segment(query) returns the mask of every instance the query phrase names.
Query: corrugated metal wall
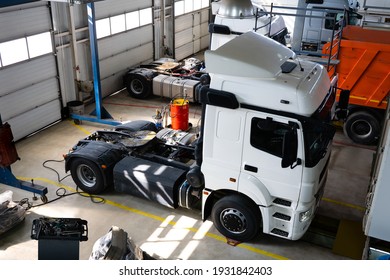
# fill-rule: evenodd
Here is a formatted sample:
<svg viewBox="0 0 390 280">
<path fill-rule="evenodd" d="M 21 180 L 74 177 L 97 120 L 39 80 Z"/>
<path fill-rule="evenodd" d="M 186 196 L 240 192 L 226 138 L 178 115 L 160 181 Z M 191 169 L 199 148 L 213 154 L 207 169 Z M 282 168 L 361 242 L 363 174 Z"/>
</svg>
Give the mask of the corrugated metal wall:
<svg viewBox="0 0 390 280">
<path fill-rule="evenodd" d="M 153 59 L 153 26 L 151 24 L 99 39 L 98 42 L 102 96 L 104 97 L 117 91 L 123 88 L 122 78 L 126 71 L 131 67 Z M 113 0 L 109 1 L 95 2 L 96 20 L 138 10 L 152 7 L 152 0 L 137 0 L 133 1 L 119 0 Z"/>
<path fill-rule="evenodd" d="M 175 25 L 175 59 L 181 60 L 204 49 L 208 48 L 209 44 L 209 34 L 208 30 L 209 16 L 209 9 L 204 9 L 195 12 L 176 17 L 174 27 Z"/>
<path fill-rule="evenodd" d="M 3 122 L 7 122 L 11 125 L 15 141 L 20 139 L 56 121 L 61 119 L 61 106 L 59 89 L 57 77 L 56 61 L 53 52 L 45 55 L 0 68 L 0 112 Z M 44 1 L 38 3 L 9 7 L 5 9 L 0 9 L 0 43 L 49 31 L 52 29 L 50 13 L 50 9 Z"/>
</svg>

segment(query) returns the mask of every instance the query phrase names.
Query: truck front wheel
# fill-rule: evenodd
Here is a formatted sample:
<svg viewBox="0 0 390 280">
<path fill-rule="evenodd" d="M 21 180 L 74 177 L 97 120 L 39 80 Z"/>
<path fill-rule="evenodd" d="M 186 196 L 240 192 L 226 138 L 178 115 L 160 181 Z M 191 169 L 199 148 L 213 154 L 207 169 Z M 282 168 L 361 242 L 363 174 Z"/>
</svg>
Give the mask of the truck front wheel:
<svg viewBox="0 0 390 280">
<path fill-rule="evenodd" d="M 347 119 L 343 127 L 345 135 L 349 138 L 354 142 L 358 144 L 369 145 L 375 144 L 379 137 L 380 131 L 380 124 L 376 117 L 369 113 L 364 111 L 359 111 L 361 112 L 356 112 L 351 114 Z"/>
<path fill-rule="evenodd" d="M 245 197 L 237 195 L 230 195 L 224 197 L 217 201 L 213 207 L 211 215 L 214 225 L 220 233 L 226 237 L 234 240 L 243 242 L 251 240 L 258 235 L 261 224 L 261 214 L 254 203 Z"/>
<path fill-rule="evenodd" d="M 89 160 L 82 158 L 75 158 L 71 163 L 70 169 L 72 178 L 76 184 L 81 190 L 90 194 L 97 194 L 102 192 L 105 188 L 105 186 L 102 172 L 95 163 Z"/>
</svg>

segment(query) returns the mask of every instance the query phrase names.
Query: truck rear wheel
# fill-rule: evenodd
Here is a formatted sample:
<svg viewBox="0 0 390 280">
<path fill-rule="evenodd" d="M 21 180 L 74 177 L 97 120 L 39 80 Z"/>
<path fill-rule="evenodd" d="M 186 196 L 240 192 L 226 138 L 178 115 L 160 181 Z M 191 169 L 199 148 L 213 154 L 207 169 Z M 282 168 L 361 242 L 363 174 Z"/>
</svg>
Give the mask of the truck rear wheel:
<svg viewBox="0 0 390 280">
<path fill-rule="evenodd" d="M 261 214 L 254 203 L 245 197 L 237 195 L 230 195 L 224 197 L 217 201 L 213 207 L 211 215 L 214 225 L 220 233 L 226 237 L 234 240 L 243 242 L 248 241 L 254 238 L 258 235 L 261 224 Z"/>
<path fill-rule="evenodd" d="M 380 124 L 376 117 L 369 113 L 364 111 L 363 111 L 353 113 L 349 116 L 348 116 L 343 128 L 344 134 L 348 137 L 354 142 L 360 144 L 366 145 L 370 145 L 375 144 L 379 137 L 380 131 Z"/>
<path fill-rule="evenodd" d="M 70 169 L 72 178 L 76 184 L 81 190 L 90 194 L 97 194 L 102 192 L 105 188 L 105 186 L 102 172 L 95 163 L 89 160 L 82 158 L 75 158 L 71 163 Z"/>
<path fill-rule="evenodd" d="M 145 99 L 150 96 L 151 92 L 151 84 L 147 79 L 147 78 L 139 74 L 130 74 L 127 79 L 126 87 L 131 97 L 139 99 Z"/>
</svg>

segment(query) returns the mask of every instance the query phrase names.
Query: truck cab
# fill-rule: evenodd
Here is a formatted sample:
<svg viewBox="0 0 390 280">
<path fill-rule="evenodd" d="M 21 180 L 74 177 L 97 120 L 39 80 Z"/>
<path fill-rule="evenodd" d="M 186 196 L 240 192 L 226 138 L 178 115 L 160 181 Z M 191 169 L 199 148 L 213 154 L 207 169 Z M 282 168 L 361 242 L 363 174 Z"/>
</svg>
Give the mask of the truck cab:
<svg viewBox="0 0 390 280">
<path fill-rule="evenodd" d="M 326 179 L 332 140 L 335 130 L 329 123 L 334 112 L 335 96 L 335 81 L 330 82 L 326 70 L 320 65 L 307 61 L 298 61 L 293 52 L 270 39 L 252 32 L 248 32 L 216 50 L 206 52 L 207 70 L 210 74 L 211 80 L 208 103 L 205 111 L 202 172 L 204 176 L 207 195 L 203 196 L 203 213 L 207 215 L 209 205 L 215 200 L 222 201 L 227 200 L 226 205 L 234 199 L 245 202 L 260 219 L 249 222 L 248 216 L 229 207 L 212 214 L 215 226 L 227 235 L 245 235 L 244 228 L 253 222 L 266 233 L 294 240 L 301 238 L 309 226 L 322 195 Z M 249 56 L 254 45 L 262 56 Z M 271 55 L 277 49 L 279 53 Z"/>
<path fill-rule="evenodd" d="M 332 41 L 334 30 L 339 29 L 336 25 L 339 20 L 346 16 L 347 24 L 350 25 L 357 25 L 359 16 L 357 13 L 359 6 L 359 2 L 355 0 L 307 0 L 306 15 L 304 19 L 304 24 L 302 38 L 302 51 L 311 51 L 316 52 L 322 50 L 322 46 L 326 43 Z"/>
</svg>

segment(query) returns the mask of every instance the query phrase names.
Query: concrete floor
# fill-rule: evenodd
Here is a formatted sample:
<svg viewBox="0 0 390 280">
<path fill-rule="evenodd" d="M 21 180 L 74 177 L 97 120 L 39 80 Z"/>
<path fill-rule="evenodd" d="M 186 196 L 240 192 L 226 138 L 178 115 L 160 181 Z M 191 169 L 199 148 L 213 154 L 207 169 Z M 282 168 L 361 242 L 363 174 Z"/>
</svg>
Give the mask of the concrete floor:
<svg viewBox="0 0 390 280">
<path fill-rule="evenodd" d="M 19 179 L 29 181 L 33 179 L 34 183 L 47 187 L 49 203 L 43 204 L 40 199 L 33 201 L 33 193 L 0 184 L 0 193 L 10 189 L 13 193 L 13 201 L 19 201 L 27 197 L 33 207 L 28 210 L 25 219 L 17 226 L 0 236 L 0 260 L 38 260 L 38 241 L 31 238 L 32 221 L 40 217 L 79 218 L 88 221 L 88 241 L 80 242 L 79 254 L 81 260 L 87 260 L 91 254 L 94 243 L 109 231 L 112 226 L 117 226 L 125 230 L 134 242 L 150 255 L 166 259 L 202 260 L 217 259 L 263 260 L 281 259 L 304 260 L 342 260 L 355 258 L 347 252 L 357 244 L 340 241 L 345 248 L 341 250 L 334 250 L 336 239 L 329 238 L 316 229 L 311 230 L 308 236 L 298 241 L 290 241 L 267 235 L 261 235 L 254 241 L 233 246 L 226 243 L 226 239 L 218 233 L 210 221 L 202 222 L 200 213 L 184 209 L 175 210 L 131 196 L 108 191 L 100 196 L 106 200 L 104 204 L 87 197 L 76 194 L 76 186 L 70 176 L 62 180 L 65 175 L 63 162 L 48 162 L 46 165 L 56 170 L 60 177 L 53 171 L 44 167 L 43 163 L 48 160 L 61 161 L 63 155 L 80 139 L 98 129 L 110 128 L 106 125 L 83 121 L 81 125 L 77 125 L 71 120 L 64 120 L 32 136 L 17 142 L 16 147 L 21 160 L 11 166 L 14 175 Z M 337 131 L 325 193 L 318 212 L 319 217 L 331 218 L 332 221 L 350 221 L 360 224 L 364 215 L 365 197 L 369 182 L 371 165 L 375 148 L 354 145 L 344 137 L 342 131 Z M 124 121 L 138 119 L 151 120 L 157 109 L 169 104 L 169 100 L 164 100 L 158 97 L 147 100 L 136 100 L 129 97 L 126 92 L 122 91 L 103 100 L 103 105 L 114 119 Z M 195 126 L 199 123 L 200 107 L 190 104 L 190 122 Z M 358 228 L 352 235 L 361 236 L 361 228 Z M 87 114 L 95 108 L 88 105 L 85 110 Z M 65 192 L 70 195 L 56 199 Z"/>
</svg>

